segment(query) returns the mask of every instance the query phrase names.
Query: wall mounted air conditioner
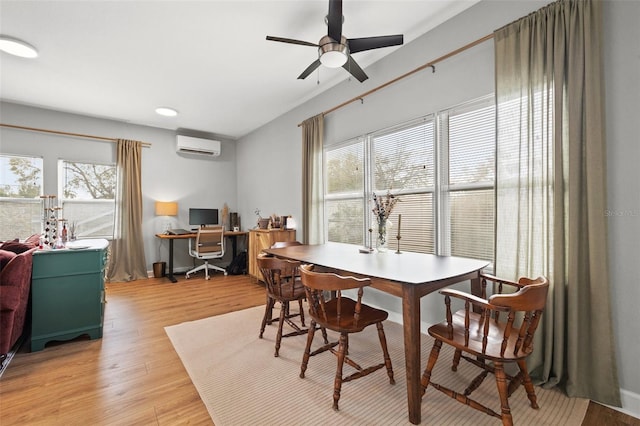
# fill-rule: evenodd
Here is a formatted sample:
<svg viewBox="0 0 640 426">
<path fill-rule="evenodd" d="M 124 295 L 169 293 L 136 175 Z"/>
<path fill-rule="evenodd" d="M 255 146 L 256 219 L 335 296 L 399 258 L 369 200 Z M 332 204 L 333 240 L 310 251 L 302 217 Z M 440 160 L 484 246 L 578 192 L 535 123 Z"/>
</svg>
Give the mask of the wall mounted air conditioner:
<svg viewBox="0 0 640 426">
<path fill-rule="evenodd" d="M 221 145 L 219 141 L 212 140 L 179 135 L 177 135 L 176 144 L 176 149 L 178 153 L 193 154 L 211 156 L 219 156 L 221 152 Z"/>
</svg>

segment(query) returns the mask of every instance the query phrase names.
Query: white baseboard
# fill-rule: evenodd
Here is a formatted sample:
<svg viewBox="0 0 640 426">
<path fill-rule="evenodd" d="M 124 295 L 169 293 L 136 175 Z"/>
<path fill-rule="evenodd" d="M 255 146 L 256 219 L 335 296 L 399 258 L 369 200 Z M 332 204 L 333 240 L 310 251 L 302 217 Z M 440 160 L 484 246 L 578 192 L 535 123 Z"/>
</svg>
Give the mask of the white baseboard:
<svg viewBox="0 0 640 426">
<path fill-rule="evenodd" d="M 611 408 L 618 411 L 623 413 L 634 417 L 640 419 L 640 394 L 635 393 L 624 389 L 620 389 L 622 407 L 618 407 L 608 406 Z"/>
</svg>

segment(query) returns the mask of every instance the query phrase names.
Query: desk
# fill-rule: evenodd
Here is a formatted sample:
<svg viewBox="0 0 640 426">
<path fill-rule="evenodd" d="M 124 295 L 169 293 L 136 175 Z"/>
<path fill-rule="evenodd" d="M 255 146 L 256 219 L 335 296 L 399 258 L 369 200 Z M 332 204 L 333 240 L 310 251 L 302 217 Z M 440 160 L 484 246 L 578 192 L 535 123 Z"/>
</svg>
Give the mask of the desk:
<svg viewBox="0 0 640 426">
<path fill-rule="evenodd" d="M 405 358 L 409 420 L 414 424 L 419 424 L 421 420 L 421 387 L 420 383 L 422 370 L 420 347 L 420 299 L 426 295 L 440 289 L 462 281 L 471 280 L 472 293 L 478 294 L 480 286 L 479 274 L 482 269 L 487 266 L 488 262 L 465 258 L 440 256 L 407 252 L 397 254 L 393 252 L 364 254 L 359 252 L 359 246 L 337 243 L 328 243 L 320 245 L 305 245 L 274 249 L 265 249 L 264 252 L 280 257 L 321 266 L 341 274 L 372 278 L 372 287 L 396 296 L 402 298 Z"/>
<path fill-rule="evenodd" d="M 179 235 L 163 234 L 156 234 L 156 238 L 157 237 L 164 240 L 165 239 L 169 241 L 169 263 L 168 274 L 167 276 L 171 282 L 176 283 L 177 279 L 174 277 L 173 270 L 174 248 L 173 246 L 174 240 L 196 238 L 198 234 L 195 232 L 193 233 Z M 232 254 L 234 259 L 237 254 L 237 236 L 244 236 L 249 233 L 245 231 L 224 231 L 224 237 L 232 237 Z"/>
</svg>

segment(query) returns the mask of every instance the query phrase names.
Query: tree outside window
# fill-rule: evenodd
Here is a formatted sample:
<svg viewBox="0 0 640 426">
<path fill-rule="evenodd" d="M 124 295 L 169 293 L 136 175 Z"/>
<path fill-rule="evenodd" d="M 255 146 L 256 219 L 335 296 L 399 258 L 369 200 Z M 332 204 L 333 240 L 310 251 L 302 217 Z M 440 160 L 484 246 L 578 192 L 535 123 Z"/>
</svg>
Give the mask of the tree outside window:
<svg viewBox="0 0 640 426">
<path fill-rule="evenodd" d="M 43 188 L 43 158 L 35 157 L 17 156 L 5 154 L 0 154 L 0 241 L 18 238 L 24 239 L 33 234 L 41 233 L 42 217 L 43 213 L 41 199 Z"/>
<path fill-rule="evenodd" d="M 116 175 L 116 166 L 93 163 L 85 163 L 60 160 L 59 167 L 61 198 L 64 218 L 72 229 L 77 237 L 84 238 L 89 237 L 93 238 L 102 237 L 111 238 L 113 234 L 115 203 Z"/>
</svg>

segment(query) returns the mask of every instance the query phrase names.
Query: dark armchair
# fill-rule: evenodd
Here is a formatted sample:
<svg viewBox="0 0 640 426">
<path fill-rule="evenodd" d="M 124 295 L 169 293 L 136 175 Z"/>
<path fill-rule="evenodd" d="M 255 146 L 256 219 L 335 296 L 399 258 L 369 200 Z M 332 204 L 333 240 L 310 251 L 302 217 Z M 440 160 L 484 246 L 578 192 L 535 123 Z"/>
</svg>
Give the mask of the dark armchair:
<svg viewBox="0 0 640 426">
<path fill-rule="evenodd" d="M 27 309 L 30 290 L 33 252 L 37 249 L 33 248 L 14 256 L 3 250 L 8 261 L 0 271 L 0 367 L 6 358 L 8 353 L 23 333 L 27 315 Z"/>
</svg>

